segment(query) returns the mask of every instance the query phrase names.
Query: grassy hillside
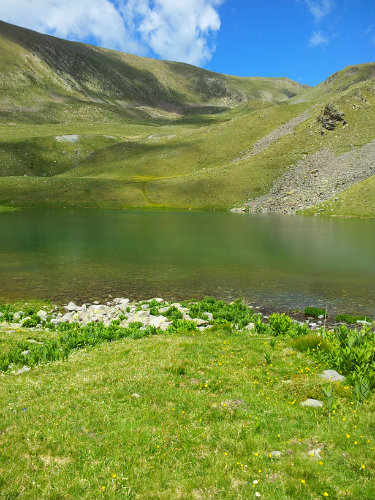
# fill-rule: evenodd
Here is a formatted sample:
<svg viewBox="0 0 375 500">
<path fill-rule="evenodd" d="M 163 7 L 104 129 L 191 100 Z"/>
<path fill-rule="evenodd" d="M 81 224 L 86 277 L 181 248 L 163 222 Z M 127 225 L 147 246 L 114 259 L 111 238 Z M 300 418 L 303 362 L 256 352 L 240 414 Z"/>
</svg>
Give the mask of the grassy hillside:
<svg viewBox="0 0 375 500">
<path fill-rule="evenodd" d="M 16 206 L 153 207 L 227 209 L 267 193 L 273 183 L 287 168 L 311 154 L 328 147 L 337 154 L 362 146 L 375 138 L 372 122 L 375 102 L 373 90 L 374 64 L 345 68 L 314 88 L 306 88 L 285 78 L 242 78 L 217 74 L 185 64 L 144 58 L 78 43 L 69 42 L 0 22 L 0 50 L 5 56 L 0 59 L 0 199 L 1 205 Z M 322 135 L 317 119 L 329 101 L 344 113 L 347 124 Z M 287 134 L 275 138 L 256 154 L 247 154 L 255 143 L 306 111 L 311 115 Z"/>
<path fill-rule="evenodd" d="M 0 22 L 0 51 L 6 55 L 0 62 L 0 82 L 2 111 L 5 116 L 13 113 L 13 118 L 21 118 L 26 113 L 25 119 L 34 117 L 45 122 L 54 115 L 54 122 L 65 121 L 69 119 L 84 121 L 92 114 L 101 115 L 102 120 L 133 118 L 150 118 L 147 107 L 156 108 L 157 112 L 177 113 L 216 112 L 251 99 L 260 99 L 270 103 L 285 100 L 301 91 L 302 86 L 285 78 L 240 78 L 222 75 L 184 64 L 150 59 L 83 44 L 63 40 Z"/>
</svg>

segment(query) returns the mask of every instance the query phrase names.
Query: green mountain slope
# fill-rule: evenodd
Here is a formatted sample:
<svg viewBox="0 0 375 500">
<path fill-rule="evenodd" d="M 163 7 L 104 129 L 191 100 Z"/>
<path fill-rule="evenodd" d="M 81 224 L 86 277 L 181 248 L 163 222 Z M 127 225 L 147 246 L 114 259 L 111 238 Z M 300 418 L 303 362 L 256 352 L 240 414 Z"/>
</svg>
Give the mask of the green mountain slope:
<svg viewBox="0 0 375 500">
<path fill-rule="evenodd" d="M 14 111 L 33 113 L 41 120 L 48 121 L 52 109 L 57 110 L 56 121 L 65 121 L 69 118 L 79 119 L 79 111 L 87 113 L 91 106 L 97 115 L 99 109 L 105 120 L 111 112 L 119 117 L 132 116 L 128 109 L 137 110 L 140 118 L 149 118 L 147 107 L 172 113 L 194 113 L 198 111 L 218 111 L 252 99 L 258 99 L 268 102 L 282 101 L 301 92 L 303 86 L 286 78 L 241 78 L 218 74 L 185 64 L 149 59 L 79 43 L 66 41 L 0 22 L 0 52 L 6 56 L 0 59 L 0 86 L 2 98 L 0 102 L 4 113 Z"/>
<path fill-rule="evenodd" d="M 296 165 L 327 149 L 337 155 L 363 147 L 375 138 L 372 122 L 375 103 L 373 84 L 375 65 L 368 64 L 345 68 L 314 88 L 306 88 L 285 78 L 242 78 L 217 74 L 185 64 L 154 60 L 58 39 L 0 22 L 0 174 L 0 205 L 25 206 L 144 207 L 228 209 L 267 194 L 274 183 Z M 326 130 L 318 120 L 323 116 L 328 103 L 345 117 L 331 130 Z M 373 175 L 366 159 L 364 169 L 350 181 L 362 180 Z M 350 187 L 339 166 L 334 175 L 343 180 L 336 189 L 340 192 Z M 282 211 L 276 202 L 276 211 Z"/>
</svg>

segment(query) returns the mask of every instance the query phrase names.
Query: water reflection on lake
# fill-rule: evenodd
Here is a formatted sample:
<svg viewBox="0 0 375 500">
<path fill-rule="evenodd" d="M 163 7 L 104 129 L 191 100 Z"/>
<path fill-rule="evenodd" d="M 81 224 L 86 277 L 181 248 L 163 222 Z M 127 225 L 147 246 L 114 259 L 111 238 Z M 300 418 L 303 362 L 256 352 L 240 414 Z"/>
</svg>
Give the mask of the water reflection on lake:
<svg viewBox="0 0 375 500">
<path fill-rule="evenodd" d="M 375 252 L 374 248 L 375 220 L 366 219 L 350 219 L 263 215 L 241 215 L 226 213 L 91 211 L 67 211 L 25 210 L 0 214 L 0 299 L 5 300 L 36 298 L 50 298 L 55 301 L 103 299 L 111 295 L 142 299 L 158 296 L 168 299 L 196 298 L 208 295 L 229 299 L 241 297 L 248 301 L 277 308 L 303 308 L 308 305 L 327 305 L 330 311 L 374 314 Z"/>
</svg>

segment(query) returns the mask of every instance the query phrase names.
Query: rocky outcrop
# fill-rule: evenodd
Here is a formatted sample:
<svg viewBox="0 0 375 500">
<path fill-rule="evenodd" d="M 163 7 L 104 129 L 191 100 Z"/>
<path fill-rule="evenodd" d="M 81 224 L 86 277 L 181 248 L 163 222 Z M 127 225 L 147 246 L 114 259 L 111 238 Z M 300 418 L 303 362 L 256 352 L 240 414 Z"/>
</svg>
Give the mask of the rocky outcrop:
<svg viewBox="0 0 375 500">
<path fill-rule="evenodd" d="M 323 128 L 330 131 L 334 130 L 336 126 L 339 122 L 343 122 L 343 126 L 347 123 L 344 119 L 344 114 L 338 110 L 329 102 L 325 107 L 321 115 L 317 116 L 317 121 L 321 124 Z M 324 131 L 321 132 L 324 133 Z"/>
</svg>

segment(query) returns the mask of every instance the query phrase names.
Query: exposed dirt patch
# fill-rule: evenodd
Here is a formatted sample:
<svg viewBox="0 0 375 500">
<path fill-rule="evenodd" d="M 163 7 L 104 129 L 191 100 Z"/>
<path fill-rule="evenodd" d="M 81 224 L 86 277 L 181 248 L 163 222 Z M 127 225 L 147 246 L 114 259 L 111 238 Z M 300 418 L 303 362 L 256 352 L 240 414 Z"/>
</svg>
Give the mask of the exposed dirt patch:
<svg viewBox="0 0 375 500">
<path fill-rule="evenodd" d="M 55 464 L 61 466 L 67 465 L 68 464 L 72 462 L 72 459 L 69 457 L 57 457 L 46 455 L 41 455 L 40 458 L 44 464 L 48 466 L 48 465 Z"/>
<path fill-rule="evenodd" d="M 329 149 L 325 148 L 316 153 L 310 155 L 290 168 L 284 175 L 277 179 L 271 189 L 266 195 L 249 201 L 245 205 L 250 212 L 294 214 L 299 210 L 305 209 L 324 202 L 357 183 L 375 174 L 375 140 L 360 148 L 337 156 Z"/>
</svg>

